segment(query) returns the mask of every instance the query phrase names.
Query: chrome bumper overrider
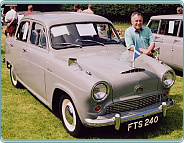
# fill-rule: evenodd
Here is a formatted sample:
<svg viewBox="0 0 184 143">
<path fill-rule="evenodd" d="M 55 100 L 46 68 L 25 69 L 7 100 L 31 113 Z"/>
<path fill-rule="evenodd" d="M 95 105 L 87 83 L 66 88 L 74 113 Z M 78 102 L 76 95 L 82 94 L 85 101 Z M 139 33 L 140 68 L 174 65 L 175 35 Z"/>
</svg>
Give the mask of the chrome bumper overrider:
<svg viewBox="0 0 184 143">
<path fill-rule="evenodd" d="M 157 114 L 162 112 L 162 113 L 165 118 L 166 114 L 166 110 L 170 107 L 175 104 L 174 100 L 170 99 L 172 100 L 166 102 L 162 102 L 162 104 L 157 107 L 153 109 L 137 113 L 132 115 L 120 117 L 122 116 L 118 113 L 116 114 L 111 118 L 102 119 L 104 118 L 98 119 L 86 119 L 85 118 L 84 123 L 86 126 L 95 127 L 99 127 L 104 126 L 115 125 L 115 129 L 118 130 L 119 130 L 120 126 L 120 124 L 126 122 L 142 118 L 152 115 Z"/>
</svg>

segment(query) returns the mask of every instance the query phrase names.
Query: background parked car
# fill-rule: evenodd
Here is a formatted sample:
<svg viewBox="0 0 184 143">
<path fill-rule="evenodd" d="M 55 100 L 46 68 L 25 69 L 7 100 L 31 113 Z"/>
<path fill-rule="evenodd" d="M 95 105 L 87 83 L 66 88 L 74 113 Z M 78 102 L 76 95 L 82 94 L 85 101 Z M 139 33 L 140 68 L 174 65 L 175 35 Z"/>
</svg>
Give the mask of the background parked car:
<svg viewBox="0 0 184 143">
<path fill-rule="evenodd" d="M 183 15 L 181 14 L 173 15 L 164 15 L 152 16 L 150 19 L 150 20 L 147 25 L 150 29 L 151 28 L 156 43 L 155 50 L 158 49 L 158 55 L 159 59 L 170 66 L 175 69 L 183 72 Z"/>
</svg>

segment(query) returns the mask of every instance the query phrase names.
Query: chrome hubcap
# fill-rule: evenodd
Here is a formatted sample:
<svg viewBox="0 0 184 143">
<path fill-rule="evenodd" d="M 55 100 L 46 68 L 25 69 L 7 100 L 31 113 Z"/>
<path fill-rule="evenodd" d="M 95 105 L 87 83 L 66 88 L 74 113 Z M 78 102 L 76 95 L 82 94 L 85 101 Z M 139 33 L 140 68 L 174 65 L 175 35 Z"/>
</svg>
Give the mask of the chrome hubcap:
<svg viewBox="0 0 184 143">
<path fill-rule="evenodd" d="M 11 75 L 12 81 L 15 86 L 17 84 L 17 80 L 14 69 L 12 66 Z"/>
<path fill-rule="evenodd" d="M 62 105 L 62 114 L 64 123 L 68 130 L 71 131 L 71 132 L 75 130 L 76 126 L 76 115 L 74 107 L 69 99 L 64 99 Z"/>
<path fill-rule="evenodd" d="M 68 105 L 67 104 L 65 111 L 66 120 L 67 120 L 69 124 L 72 124 L 73 122 L 73 113 L 72 108 Z"/>
</svg>

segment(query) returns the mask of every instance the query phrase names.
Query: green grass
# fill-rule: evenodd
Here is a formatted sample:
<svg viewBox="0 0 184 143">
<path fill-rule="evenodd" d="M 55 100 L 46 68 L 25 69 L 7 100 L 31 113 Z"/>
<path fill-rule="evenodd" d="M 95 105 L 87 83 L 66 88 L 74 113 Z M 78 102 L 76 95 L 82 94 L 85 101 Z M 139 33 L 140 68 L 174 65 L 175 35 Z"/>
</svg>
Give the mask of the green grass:
<svg viewBox="0 0 184 143">
<path fill-rule="evenodd" d="M 9 71 L 4 63 L 1 63 L 1 137 L 5 139 L 76 139 L 66 133 L 66 132 L 62 125 L 60 120 L 47 108 L 36 98 L 25 89 L 17 89 L 13 87 L 10 80 Z M 176 81 L 170 92 L 170 96 L 176 101 L 176 105 L 172 108 L 168 110 L 166 118 L 160 118 L 158 123 L 147 127 L 130 132 L 126 132 L 126 124 L 123 124 L 119 131 L 115 131 L 113 126 L 94 129 L 90 129 L 88 138 L 93 139 L 181 139 L 183 136 L 183 77 L 176 76 Z M 3 33 L 1 36 L 1 61 L 5 56 L 4 51 L 4 46 L 5 37 Z M 118 24 L 117 23 L 116 27 L 125 28 L 124 25 Z"/>
<path fill-rule="evenodd" d="M 127 28 L 132 25 L 127 23 L 123 23 L 115 22 L 117 23 L 113 23 L 116 29 L 116 30 L 120 30 L 120 28 L 122 32 L 121 37 L 124 37 L 124 35 L 126 28 Z"/>
<path fill-rule="evenodd" d="M 127 28 L 131 26 L 131 24 L 130 23 L 126 23 L 116 22 L 114 23 L 113 23 L 115 27 L 116 30 L 120 30 L 121 28 L 122 32 L 121 37 L 124 37 L 125 31 Z M 147 23 L 142 24 L 145 26 L 146 26 Z"/>
</svg>

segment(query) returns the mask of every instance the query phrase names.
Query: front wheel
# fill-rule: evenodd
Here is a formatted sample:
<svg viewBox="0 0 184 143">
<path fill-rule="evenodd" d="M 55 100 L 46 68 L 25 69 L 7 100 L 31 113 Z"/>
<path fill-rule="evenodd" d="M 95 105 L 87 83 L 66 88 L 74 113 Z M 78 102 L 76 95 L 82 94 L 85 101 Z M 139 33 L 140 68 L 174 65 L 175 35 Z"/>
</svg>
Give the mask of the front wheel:
<svg viewBox="0 0 184 143">
<path fill-rule="evenodd" d="M 11 81 L 13 86 L 17 88 L 20 88 L 21 86 L 21 84 L 18 80 L 13 66 L 11 64 L 10 73 Z"/>
<path fill-rule="evenodd" d="M 81 137 L 83 134 L 83 132 L 85 128 L 81 122 L 79 118 L 78 114 L 72 101 L 68 96 L 64 95 L 61 97 L 60 104 L 60 117 L 64 126 L 64 127 L 69 134 L 75 137 Z"/>
</svg>

